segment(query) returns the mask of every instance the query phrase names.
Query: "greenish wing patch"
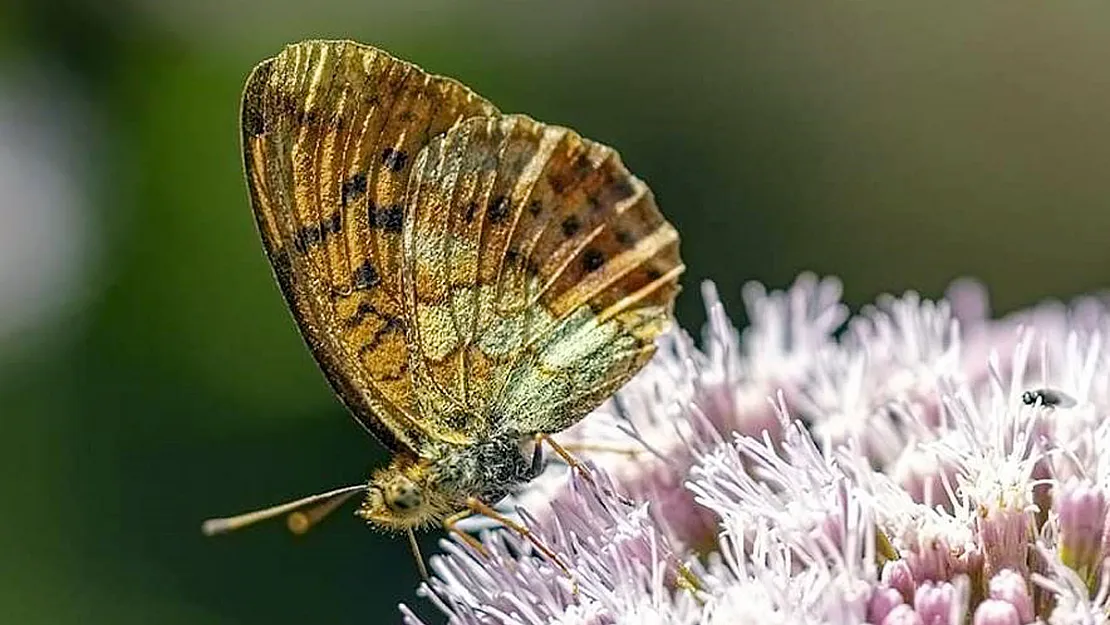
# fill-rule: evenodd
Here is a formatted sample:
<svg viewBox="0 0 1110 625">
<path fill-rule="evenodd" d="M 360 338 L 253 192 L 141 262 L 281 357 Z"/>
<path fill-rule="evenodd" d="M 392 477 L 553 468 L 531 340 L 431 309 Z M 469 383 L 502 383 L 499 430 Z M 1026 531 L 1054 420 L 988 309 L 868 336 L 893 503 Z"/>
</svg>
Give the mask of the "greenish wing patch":
<svg viewBox="0 0 1110 625">
<path fill-rule="evenodd" d="M 516 360 L 507 375 L 504 389 L 490 411 L 500 417 L 501 428 L 525 434 L 557 432 L 571 426 L 613 394 L 645 365 L 655 351 L 653 339 L 663 328 L 666 317 L 660 309 L 642 309 L 602 322 L 588 307 L 583 306 L 560 322 L 529 347 L 525 356 Z"/>
</svg>

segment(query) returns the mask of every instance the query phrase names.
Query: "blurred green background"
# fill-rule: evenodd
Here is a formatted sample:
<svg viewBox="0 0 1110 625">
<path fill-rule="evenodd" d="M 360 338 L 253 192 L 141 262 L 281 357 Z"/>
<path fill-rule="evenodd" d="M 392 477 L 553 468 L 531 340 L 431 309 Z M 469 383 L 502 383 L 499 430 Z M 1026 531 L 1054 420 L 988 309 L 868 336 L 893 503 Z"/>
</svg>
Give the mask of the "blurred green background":
<svg viewBox="0 0 1110 625">
<path fill-rule="evenodd" d="M 294 40 L 312 37 L 350 38 L 377 44 L 434 72 L 456 76 L 508 111 L 522 111 L 616 146 L 681 230 L 689 271 L 678 314 L 688 328 L 702 324 L 698 282 L 715 278 L 738 318 L 740 285 L 751 278 L 782 287 L 803 269 L 842 276 L 855 306 L 884 291 L 913 288 L 935 297 L 957 275 L 985 279 L 999 311 L 1103 287 L 1110 277 L 1110 3 L 971 3 L 576 0 L 363 0 L 9 1 L 0 5 L 0 403 L 5 425 L 0 440 L 0 623 L 215 623 L 372 623 L 397 621 L 396 602 L 410 600 L 418 577 L 404 541 L 372 533 L 345 514 L 296 539 L 277 522 L 215 540 L 200 537 L 199 521 L 362 480 L 384 457 L 382 449 L 345 416 L 297 335 L 261 252 L 242 180 L 237 127 L 239 89 L 253 64 Z"/>
</svg>

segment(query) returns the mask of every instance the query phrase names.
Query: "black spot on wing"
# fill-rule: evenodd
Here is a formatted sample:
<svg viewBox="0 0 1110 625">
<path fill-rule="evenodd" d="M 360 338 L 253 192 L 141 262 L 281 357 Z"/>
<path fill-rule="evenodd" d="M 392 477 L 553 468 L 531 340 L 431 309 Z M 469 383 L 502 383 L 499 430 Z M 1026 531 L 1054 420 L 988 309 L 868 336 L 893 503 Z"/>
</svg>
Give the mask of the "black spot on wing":
<svg viewBox="0 0 1110 625">
<path fill-rule="evenodd" d="M 382 153 L 382 164 L 392 172 L 399 172 L 405 167 L 408 157 L 406 153 L 391 147 L 386 147 Z"/>
<path fill-rule="evenodd" d="M 579 153 L 575 158 L 572 166 L 580 176 L 590 172 L 593 168 L 593 163 L 585 153 Z"/>
<path fill-rule="evenodd" d="M 403 326 L 400 320 L 391 316 L 384 317 L 385 323 L 375 331 L 369 342 L 360 346 L 358 350 L 359 355 L 361 356 L 374 351 L 379 347 L 385 336 L 392 332 L 402 330 Z"/>
<path fill-rule="evenodd" d="M 404 212 L 403 207 L 398 204 L 379 208 L 371 205 L 368 210 L 369 223 L 372 228 L 376 228 L 393 233 L 399 233 L 403 230 Z"/>
<path fill-rule="evenodd" d="M 310 248 L 325 241 L 328 236 L 340 233 L 342 226 L 342 214 L 338 211 L 334 211 L 325 222 L 318 224 L 309 224 L 297 230 L 294 234 L 293 243 L 294 247 L 298 252 L 303 254 Z"/>
<path fill-rule="evenodd" d="M 565 237 L 572 237 L 580 230 L 581 225 L 578 219 L 573 214 L 564 219 L 561 225 L 562 231 Z"/>
<path fill-rule="evenodd" d="M 499 195 L 490 204 L 487 215 L 491 224 L 497 225 L 505 222 L 508 218 L 510 214 L 511 202 L 505 195 Z"/>
<path fill-rule="evenodd" d="M 628 180 L 624 178 L 620 178 L 612 183 L 613 187 L 612 192 L 615 196 L 622 199 L 630 197 L 635 193 L 635 189 Z"/>
<path fill-rule="evenodd" d="M 315 108 L 310 110 L 305 108 L 305 101 L 288 94 L 277 103 L 284 117 L 294 120 L 295 125 L 301 127 L 310 127 L 316 129 L 324 129 L 329 128 L 340 129 L 344 127 L 343 119 L 335 116 L 322 121 L 321 112 Z"/>
<path fill-rule="evenodd" d="M 342 228 L 342 215 L 340 211 L 334 211 L 322 226 L 322 232 L 325 236 L 331 234 L 338 234 Z"/>
<path fill-rule="evenodd" d="M 350 317 L 344 320 L 344 324 L 351 329 L 356 328 L 364 323 L 368 317 L 373 316 L 377 318 L 387 318 L 387 316 L 381 312 L 368 302 L 361 302 L 357 307 L 355 313 Z"/>
<path fill-rule="evenodd" d="M 603 253 L 596 249 L 590 248 L 585 251 L 582 258 L 583 268 L 588 272 L 594 271 L 600 268 L 605 262 L 605 257 Z"/>
<path fill-rule="evenodd" d="M 366 260 L 356 269 L 353 276 L 355 288 L 361 290 L 368 290 L 373 288 L 380 284 L 380 276 L 369 260 Z"/>
<path fill-rule="evenodd" d="M 318 224 L 310 224 L 299 229 L 294 233 L 293 244 L 295 249 L 300 253 L 305 253 L 310 246 L 313 246 L 321 242 L 323 238 L 323 234 Z"/>
<path fill-rule="evenodd" d="M 367 174 L 364 172 L 359 172 L 343 183 L 341 187 L 341 202 L 345 207 L 351 201 L 357 198 L 366 192 L 367 188 Z"/>
</svg>

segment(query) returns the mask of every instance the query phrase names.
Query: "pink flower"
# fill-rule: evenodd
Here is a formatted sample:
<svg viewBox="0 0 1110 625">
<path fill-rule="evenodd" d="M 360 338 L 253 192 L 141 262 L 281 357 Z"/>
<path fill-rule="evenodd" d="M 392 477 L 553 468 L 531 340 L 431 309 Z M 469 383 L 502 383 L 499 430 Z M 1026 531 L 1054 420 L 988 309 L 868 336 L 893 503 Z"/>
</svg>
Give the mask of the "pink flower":
<svg viewBox="0 0 1110 625">
<path fill-rule="evenodd" d="M 1110 528 L 1107 518 L 1110 480 L 1110 313 L 1104 300 L 1088 297 L 1069 305 L 1047 304 L 993 321 L 983 287 L 966 280 L 953 285 L 946 300 L 931 302 L 913 293 L 884 297 L 849 321 L 837 281 L 804 274 L 789 290 L 774 293 L 750 284 L 744 292 L 750 326 L 741 332 L 730 323 L 711 284 L 703 290 L 710 318 L 699 346 L 679 329 L 662 339 L 657 357 L 615 397 L 557 439 L 587 463 L 589 479 L 554 461 L 540 478 L 500 505 L 518 516 L 557 560 L 553 560 L 510 531 L 486 528 L 481 535 L 486 555 L 450 540 L 432 561 L 434 577 L 421 591 L 454 623 L 706 623 L 876 623 L 1076 624 L 1108 622 Z M 406 623 L 420 621 L 405 607 Z"/>
</svg>

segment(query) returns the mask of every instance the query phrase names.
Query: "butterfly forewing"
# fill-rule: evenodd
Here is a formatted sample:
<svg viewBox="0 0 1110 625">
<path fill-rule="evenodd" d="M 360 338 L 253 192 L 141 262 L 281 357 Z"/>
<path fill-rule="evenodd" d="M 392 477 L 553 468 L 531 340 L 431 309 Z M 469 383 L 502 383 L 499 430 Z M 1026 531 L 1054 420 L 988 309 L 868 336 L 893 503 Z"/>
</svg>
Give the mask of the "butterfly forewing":
<svg viewBox="0 0 1110 625">
<path fill-rule="evenodd" d="M 416 388 L 424 419 L 433 430 L 477 436 L 494 427 L 526 432 L 553 432 L 567 427 L 625 383 L 651 356 L 654 341 L 670 314 L 682 267 L 678 254 L 678 234 L 661 216 L 647 187 L 628 172 L 612 149 L 585 139 L 568 129 L 540 124 L 522 115 L 468 119 L 430 143 L 414 163 L 406 207 L 404 297 L 406 316 L 412 320 L 412 370 L 424 382 Z"/>
<path fill-rule="evenodd" d="M 306 340 L 328 378 L 357 419 L 395 450 L 400 444 L 415 450 L 426 433 L 415 397 L 406 332 L 409 325 L 402 304 L 402 237 L 408 177 L 417 155 L 429 141 L 468 117 L 497 115 L 491 104 L 452 79 L 432 76 L 375 48 L 349 42 L 310 41 L 287 47 L 280 55 L 259 65 L 247 81 L 242 108 L 244 162 L 256 218 L 277 278 Z"/>
</svg>

